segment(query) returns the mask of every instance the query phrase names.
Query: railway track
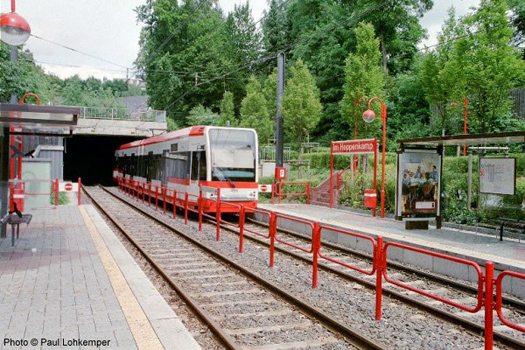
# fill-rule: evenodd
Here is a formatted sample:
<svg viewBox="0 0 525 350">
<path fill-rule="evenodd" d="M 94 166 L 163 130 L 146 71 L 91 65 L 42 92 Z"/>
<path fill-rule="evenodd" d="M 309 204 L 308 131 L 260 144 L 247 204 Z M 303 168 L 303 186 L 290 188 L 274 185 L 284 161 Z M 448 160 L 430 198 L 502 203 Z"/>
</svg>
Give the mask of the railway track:
<svg viewBox="0 0 525 350">
<path fill-rule="evenodd" d="M 388 274 L 390 278 L 404 283 L 446 299 L 451 300 L 469 307 L 474 307 L 478 301 L 475 296 L 477 289 L 472 285 L 400 264 L 388 262 Z M 476 313 L 469 313 L 397 286 L 383 283 L 383 295 L 387 296 L 434 315 L 444 320 L 458 325 L 476 334 L 484 334 L 484 316 L 483 309 Z M 371 270 L 372 266 L 372 256 L 324 241 L 322 245 L 323 254 L 349 265 Z M 356 282 L 371 290 L 376 290 L 375 277 L 364 275 L 334 263 L 319 258 L 319 269 L 332 273 L 344 279 Z M 525 349 L 525 334 L 515 331 L 503 325 L 496 316 L 494 322 L 494 340 L 512 348 Z M 503 296 L 503 311 L 505 316 L 516 323 L 525 324 L 525 303 L 517 298 Z M 295 245 L 309 248 L 311 239 L 303 234 L 278 228 L 279 238 Z M 276 245 L 275 250 L 312 265 L 312 254 L 297 250 L 285 245 Z M 245 226 L 252 230 L 260 230 L 263 234 L 267 228 L 266 224 L 249 218 Z M 269 248 L 269 243 L 257 236 L 245 231 L 244 238 L 265 246 Z M 223 224 L 223 229 L 238 233 L 229 226 Z"/>
<path fill-rule="evenodd" d="M 228 348 L 235 349 L 264 350 L 300 348 L 319 349 L 381 349 L 385 346 L 361 334 L 304 301 L 297 299 L 294 295 L 234 262 L 225 256 L 211 249 L 175 227 L 160 220 L 106 190 L 99 188 L 84 188 L 85 192 L 109 220 L 113 222 L 159 274 L 182 297 Z"/>
</svg>

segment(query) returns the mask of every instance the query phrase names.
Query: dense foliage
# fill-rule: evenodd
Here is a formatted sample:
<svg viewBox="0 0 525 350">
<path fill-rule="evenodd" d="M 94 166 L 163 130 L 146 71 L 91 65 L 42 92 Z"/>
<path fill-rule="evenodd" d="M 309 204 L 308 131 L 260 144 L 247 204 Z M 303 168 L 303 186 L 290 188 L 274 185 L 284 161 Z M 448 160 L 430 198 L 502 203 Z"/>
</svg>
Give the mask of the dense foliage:
<svg viewBox="0 0 525 350">
<path fill-rule="evenodd" d="M 417 47 L 426 34 L 418 20 L 433 6 L 432 0 L 372 1 L 298 0 L 272 0 L 259 24 L 254 22 L 248 2 L 237 6 L 227 15 L 212 0 L 155 0 L 137 8 L 138 19 L 144 25 L 141 38 L 141 51 L 136 63 L 146 76 L 152 107 L 168 110 L 168 116 L 181 125 L 187 124 L 187 114 L 199 104 L 215 113 L 227 113 L 218 123 L 241 121 L 241 125 L 255 125 L 261 117 L 262 143 L 272 138 L 276 103 L 276 54 L 281 51 L 286 54 L 287 73 L 286 94 L 289 100 L 300 100 L 301 96 L 294 96 L 291 72 L 300 60 L 312 77 L 313 91 L 319 91 L 320 113 L 311 113 L 307 132 L 313 140 L 324 142 L 354 137 L 354 125 L 357 118 L 357 138 L 379 135 L 379 122 L 365 125 L 361 116 L 370 97 L 381 97 L 388 106 L 388 135 L 391 142 L 399 138 L 458 133 L 462 131 L 462 101 L 466 96 L 469 100 L 469 132 L 490 132 L 523 128 L 523 124 L 513 111 L 508 90 L 525 86 L 523 53 L 515 45 L 523 42 L 524 9 L 521 1 L 483 0 L 478 8 L 461 18 L 457 18 L 452 8 L 439 37 L 439 43 L 435 48 L 422 50 Z M 298 144 L 297 133 L 287 132 L 287 142 Z M 295 124 L 296 115 L 289 112 L 290 125 Z"/>
</svg>

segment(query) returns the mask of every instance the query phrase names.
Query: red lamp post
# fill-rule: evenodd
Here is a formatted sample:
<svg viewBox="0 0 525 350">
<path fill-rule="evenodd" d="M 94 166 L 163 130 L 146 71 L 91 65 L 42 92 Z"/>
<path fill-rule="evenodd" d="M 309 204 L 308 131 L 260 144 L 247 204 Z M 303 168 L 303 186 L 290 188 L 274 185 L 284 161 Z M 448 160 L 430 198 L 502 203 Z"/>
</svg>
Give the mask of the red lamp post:
<svg viewBox="0 0 525 350">
<path fill-rule="evenodd" d="M 366 123 L 370 123 L 374 121 L 376 116 L 374 111 L 371 108 L 371 103 L 375 100 L 381 103 L 381 118 L 383 125 L 383 131 L 382 154 L 382 174 L 381 197 L 381 218 L 385 218 L 385 174 L 386 152 L 386 133 L 387 111 L 387 107 L 380 98 L 375 97 L 370 99 L 368 105 L 368 109 L 363 114 L 363 118 Z"/>
<path fill-rule="evenodd" d="M 27 21 L 22 17 L 15 12 L 16 8 L 15 4 L 15 0 L 11 0 L 11 12 L 9 13 L 3 14 L 0 16 L 1 40 L 8 44 L 12 46 L 17 46 L 21 45 L 25 43 L 29 37 L 31 33 L 31 29 Z"/>
</svg>

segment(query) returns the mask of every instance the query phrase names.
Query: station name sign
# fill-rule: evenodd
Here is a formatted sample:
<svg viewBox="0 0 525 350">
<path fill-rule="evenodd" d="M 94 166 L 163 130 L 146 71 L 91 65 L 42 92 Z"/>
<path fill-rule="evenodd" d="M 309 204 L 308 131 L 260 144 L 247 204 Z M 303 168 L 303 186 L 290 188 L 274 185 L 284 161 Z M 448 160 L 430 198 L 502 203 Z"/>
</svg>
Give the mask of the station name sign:
<svg viewBox="0 0 525 350">
<path fill-rule="evenodd" d="M 365 154 L 374 153 L 377 148 L 377 139 L 365 139 L 363 140 L 357 140 L 337 141 L 331 143 L 331 151 L 333 155 L 340 154 Z"/>
</svg>

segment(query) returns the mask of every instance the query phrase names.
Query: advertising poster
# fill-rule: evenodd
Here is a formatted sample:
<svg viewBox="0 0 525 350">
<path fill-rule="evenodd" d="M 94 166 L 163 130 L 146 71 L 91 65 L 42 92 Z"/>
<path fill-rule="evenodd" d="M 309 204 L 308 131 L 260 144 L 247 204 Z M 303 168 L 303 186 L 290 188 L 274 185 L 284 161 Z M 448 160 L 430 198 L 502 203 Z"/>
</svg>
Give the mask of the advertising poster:
<svg viewBox="0 0 525 350">
<path fill-rule="evenodd" d="M 398 172 L 397 215 L 404 218 L 429 217 L 435 217 L 440 215 L 440 203 L 441 155 L 434 151 L 415 151 L 406 151 L 398 155 Z"/>
</svg>

